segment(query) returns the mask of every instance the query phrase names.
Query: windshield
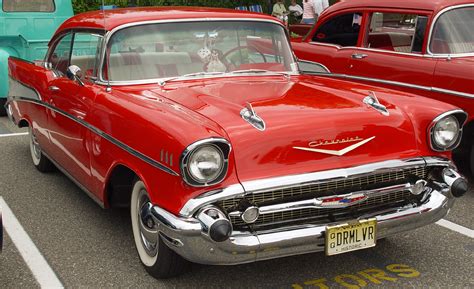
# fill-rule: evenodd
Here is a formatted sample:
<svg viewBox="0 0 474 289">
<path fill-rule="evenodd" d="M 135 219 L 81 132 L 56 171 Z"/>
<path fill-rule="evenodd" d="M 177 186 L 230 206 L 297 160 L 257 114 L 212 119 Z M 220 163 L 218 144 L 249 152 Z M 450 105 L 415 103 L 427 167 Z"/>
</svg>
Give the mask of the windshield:
<svg viewBox="0 0 474 289">
<path fill-rule="evenodd" d="M 451 10 L 443 14 L 436 23 L 433 32 L 430 48 L 431 52 L 435 54 L 451 54 L 474 53 L 474 7 L 466 7 L 464 8 L 459 8 Z"/>
<path fill-rule="evenodd" d="M 104 78 L 113 81 L 153 80 L 162 78 L 213 75 L 245 70 L 253 71 L 288 72 L 297 72 L 297 66 L 294 59 L 283 26 L 266 22 L 240 21 L 202 21 L 198 22 L 166 23 L 140 25 L 122 29 L 113 34 L 108 45 L 108 59 L 106 63 L 107 68 Z"/>
</svg>

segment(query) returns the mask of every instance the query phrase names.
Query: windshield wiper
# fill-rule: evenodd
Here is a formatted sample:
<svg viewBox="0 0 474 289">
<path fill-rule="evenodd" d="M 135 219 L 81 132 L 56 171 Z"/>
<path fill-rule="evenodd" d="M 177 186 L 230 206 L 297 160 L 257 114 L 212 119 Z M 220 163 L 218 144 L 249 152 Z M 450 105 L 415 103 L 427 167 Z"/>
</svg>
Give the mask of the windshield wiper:
<svg viewBox="0 0 474 289">
<path fill-rule="evenodd" d="M 256 74 L 265 73 L 277 75 L 281 75 L 287 78 L 291 77 L 290 76 L 288 72 L 280 72 L 262 69 L 248 69 L 244 70 L 237 70 L 229 72 L 231 74 Z"/>
<path fill-rule="evenodd" d="M 223 72 L 196 72 L 194 73 L 190 73 L 179 76 L 172 77 L 160 80 L 158 83 L 160 86 L 164 86 L 167 82 L 178 80 L 182 80 L 188 78 L 195 77 L 204 76 L 221 75 L 225 73 Z"/>
</svg>

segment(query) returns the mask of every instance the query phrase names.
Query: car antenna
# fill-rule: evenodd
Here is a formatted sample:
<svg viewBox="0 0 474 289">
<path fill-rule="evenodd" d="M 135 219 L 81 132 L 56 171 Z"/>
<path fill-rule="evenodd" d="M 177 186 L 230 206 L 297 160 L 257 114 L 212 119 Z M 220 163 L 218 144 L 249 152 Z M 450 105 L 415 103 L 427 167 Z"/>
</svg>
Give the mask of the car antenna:
<svg viewBox="0 0 474 289">
<path fill-rule="evenodd" d="M 102 11 L 104 28 L 104 38 L 105 40 L 107 32 L 106 25 L 105 4 L 105 0 L 102 0 L 102 8 L 101 6 Z M 107 81 L 106 92 L 111 92 L 112 90 L 110 83 L 109 73 L 107 73 Z M 109 71 L 109 66 L 107 54 L 107 46 L 105 46 L 105 50 L 104 61 L 106 62 L 106 66 L 105 66 Z M 104 45 L 106 45 L 105 41 L 104 41 Z"/>
</svg>

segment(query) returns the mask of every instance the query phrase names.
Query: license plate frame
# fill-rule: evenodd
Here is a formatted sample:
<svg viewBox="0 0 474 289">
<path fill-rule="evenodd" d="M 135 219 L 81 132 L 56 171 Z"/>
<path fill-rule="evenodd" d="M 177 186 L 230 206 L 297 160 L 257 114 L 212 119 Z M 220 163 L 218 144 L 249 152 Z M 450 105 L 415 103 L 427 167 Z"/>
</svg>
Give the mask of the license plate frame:
<svg viewBox="0 0 474 289">
<path fill-rule="evenodd" d="M 375 218 L 359 220 L 358 221 L 340 224 L 332 226 L 327 226 L 325 232 L 325 252 L 327 256 L 331 256 L 363 249 L 374 247 L 376 246 L 377 222 Z M 360 242 L 348 242 L 351 241 L 357 241 L 361 238 Z M 364 232 L 364 227 L 367 230 Z M 351 232 L 355 232 L 352 235 Z"/>
</svg>

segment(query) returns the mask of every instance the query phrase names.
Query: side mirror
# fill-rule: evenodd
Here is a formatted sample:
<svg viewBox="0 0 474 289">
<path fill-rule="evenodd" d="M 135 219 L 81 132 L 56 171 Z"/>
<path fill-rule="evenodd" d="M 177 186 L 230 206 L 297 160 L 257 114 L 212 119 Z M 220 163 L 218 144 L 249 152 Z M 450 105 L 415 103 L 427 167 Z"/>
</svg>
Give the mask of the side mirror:
<svg viewBox="0 0 474 289">
<path fill-rule="evenodd" d="M 66 72 L 66 76 L 71 80 L 78 82 L 81 86 L 84 86 L 84 84 L 82 80 L 82 76 L 83 76 L 81 69 L 76 65 L 73 65 L 69 66 Z"/>
</svg>

